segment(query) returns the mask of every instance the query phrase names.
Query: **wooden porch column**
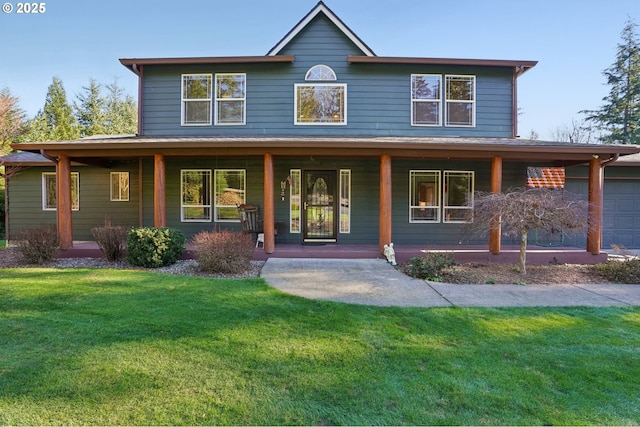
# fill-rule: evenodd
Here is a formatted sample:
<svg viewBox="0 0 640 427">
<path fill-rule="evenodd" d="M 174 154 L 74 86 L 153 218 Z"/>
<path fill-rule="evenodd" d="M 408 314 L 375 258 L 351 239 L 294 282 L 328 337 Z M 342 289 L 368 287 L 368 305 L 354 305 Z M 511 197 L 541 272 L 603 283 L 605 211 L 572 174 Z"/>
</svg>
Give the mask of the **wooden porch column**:
<svg viewBox="0 0 640 427">
<path fill-rule="evenodd" d="M 57 207 L 57 220 L 59 243 L 60 249 L 68 249 L 73 247 L 72 212 L 71 170 L 69 157 L 65 155 L 59 155 L 56 167 Z"/>
<path fill-rule="evenodd" d="M 502 189 L 502 157 L 497 156 L 492 158 L 491 169 L 491 193 L 501 193 Z M 495 255 L 500 254 L 501 248 L 501 225 L 499 219 L 491 225 L 489 241 L 490 252 Z"/>
<path fill-rule="evenodd" d="M 274 185 L 273 157 L 271 153 L 264 153 L 264 210 L 263 214 L 264 224 L 263 228 L 264 234 L 264 249 L 265 253 L 270 254 L 274 252 L 275 246 L 275 228 Z"/>
<path fill-rule="evenodd" d="M 383 252 L 385 244 L 391 243 L 392 235 L 392 171 L 391 156 L 387 154 L 383 154 L 380 158 L 380 185 L 379 216 L 379 250 Z"/>
<path fill-rule="evenodd" d="M 586 250 L 594 255 L 600 254 L 601 244 L 602 220 L 603 199 L 604 169 L 599 158 L 593 158 L 590 162 L 589 169 L 588 202 L 589 200 L 588 217 L 587 246 Z"/>
<path fill-rule="evenodd" d="M 163 154 L 155 154 L 154 157 L 154 227 L 166 227 L 166 196 L 165 159 Z"/>
</svg>

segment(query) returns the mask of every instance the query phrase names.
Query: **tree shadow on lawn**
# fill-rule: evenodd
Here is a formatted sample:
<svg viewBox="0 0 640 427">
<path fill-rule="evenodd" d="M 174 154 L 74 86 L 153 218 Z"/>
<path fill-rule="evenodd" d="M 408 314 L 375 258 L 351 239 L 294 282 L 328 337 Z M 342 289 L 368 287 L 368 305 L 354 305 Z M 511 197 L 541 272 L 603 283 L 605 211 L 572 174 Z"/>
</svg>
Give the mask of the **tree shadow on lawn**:
<svg viewBox="0 0 640 427">
<path fill-rule="evenodd" d="M 182 423 L 225 424 L 430 424 L 487 422 L 491 424 L 604 423 L 611 419 L 600 413 L 601 408 L 617 404 L 618 396 L 606 397 L 613 385 L 632 397 L 631 383 L 619 382 L 617 367 L 633 364 L 629 341 L 638 343 L 640 318 L 630 309 L 458 309 L 381 308 L 308 300 L 287 295 L 268 287 L 262 279 L 225 280 L 154 274 L 139 271 L 16 269 L 0 273 L 0 328 L 3 332 L 0 372 L 0 400 L 24 398 L 45 413 L 50 405 L 64 408 L 69 415 L 78 410 L 77 418 L 63 418 L 61 422 L 89 424 Z M 573 411 L 589 386 L 602 403 L 577 419 L 567 418 L 561 410 Z M 97 418 L 81 413 L 84 404 L 92 408 L 114 405 L 114 418 Z M 201 420 L 186 414 L 192 405 L 218 411 Z M 638 414 L 638 409 L 617 414 L 617 423 Z M 144 400 L 166 418 L 150 418 Z M 599 380 L 585 373 L 584 366 L 599 371 Z M 45 418 L 36 423 L 56 423 L 57 418 Z"/>
</svg>

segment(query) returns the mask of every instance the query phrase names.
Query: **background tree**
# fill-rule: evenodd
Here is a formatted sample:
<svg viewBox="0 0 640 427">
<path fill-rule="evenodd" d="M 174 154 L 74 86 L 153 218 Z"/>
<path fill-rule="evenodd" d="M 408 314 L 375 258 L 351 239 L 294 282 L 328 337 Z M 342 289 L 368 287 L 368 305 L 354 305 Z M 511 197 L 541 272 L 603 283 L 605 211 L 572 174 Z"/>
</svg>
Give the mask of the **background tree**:
<svg viewBox="0 0 640 427">
<path fill-rule="evenodd" d="M 0 155 L 4 155 L 11 151 L 9 145 L 17 140 L 20 135 L 25 132 L 25 120 L 26 114 L 19 106 L 19 100 L 11 94 L 8 88 L 0 89 Z"/>
<path fill-rule="evenodd" d="M 500 223 L 504 235 L 520 238 L 520 260 L 519 267 L 522 274 L 526 274 L 526 254 L 528 233 L 534 230 L 544 230 L 550 233 L 559 231 L 564 233 L 586 231 L 588 215 L 588 202 L 579 199 L 573 194 L 558 190 L 531 188 L 516 188 L 504 193 L 479 192 L 475 195 L 472 221 L 468 222 L 468 230 L 476 234 L 485 234 L 489 232 L 492 224 Z"/>
<path fill-rule="evenodd" d="M 587 143 L 585 144 L 596 142 L 599 138 L 595 135 L 596 131 L 593 127 L 588 125 L 583 121 L 577 121 L 572 119 L 571 123 L 563 126 L 559 126 L 554 130 L 551 133 L 552 140 L 561 142 L 580 143 Z"/>
<path fill-rule="evenodd" d="M 107 94 L 105 101 L 105 120 L 106 134 L 120 135 L 133 134 L 137 133 L 137 106 L 132 96 L 124 93 L 124 90 L 118 86 L 117 81 L 115 81 L 111 84 L 106 86 Z"/>
<path fill-rule="evenodd" d="M 587 114 L 586 120 L 594 124 L 597 129 L 606 132 L 601 139 L 608 143 L 623 143 L 640 144 L 640 45 L 636 31 L 637 25 L 632 20 L 628 20 L 621 34 L 622 41 L 617 46 L 615 62 L 603 72 L 610 87 L 609 94 L 602 100 L 606 103 L 595 111 L 584 110 L 580 112 Z"/>
<path fill-rule="evenodd" d="M 61 140 L 70 140 L 77 139 L 80 134 L 76 119 L 73 114 L 72 109 L 67 100 L 66 93 L 61 80 L 55 76 L 51 85 L 49 86 L 43 111 L 50 134 L 48 139 L 56 141 Z"/>
<path fill-rule="evenodd" d="M 83 91 L 76 96 L 77 100 L 73 106 L 80 129 L 80 136 L 82 137 L 107 133 L 106 128 L 106 101 L 101 92 L 101 85 L 91 78 L 88 86 L 83 86 Z"/>
</svg>

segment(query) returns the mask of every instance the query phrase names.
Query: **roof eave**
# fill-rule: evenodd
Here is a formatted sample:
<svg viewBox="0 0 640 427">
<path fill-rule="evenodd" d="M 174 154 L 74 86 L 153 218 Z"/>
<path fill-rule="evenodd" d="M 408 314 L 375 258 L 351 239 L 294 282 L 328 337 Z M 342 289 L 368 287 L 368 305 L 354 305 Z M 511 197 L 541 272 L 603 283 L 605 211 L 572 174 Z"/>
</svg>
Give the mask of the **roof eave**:
<svg viewBox="0 0 640 427">
<path fill-rule="evenodd" d="M 374 57 L 349 55 L 348 60 L 349 64 L 358 63 L 389 64 L 429 65 L 448 65 L 471 66 L 498 67 L 504 67 L 515 68 L 518 75 L 520 75 L 537 65 L 538 61 L 528 60 L 508 60 L 484 59 L 439 58 L 411 57 L 386 57 L 378 56 Z"/>
<path fill-rule="evenodd" d="M 295 59 L 294 55 L 278 55 L 274 56 L 234 56 L 212 57 L 188 57 L 166 58 L 121 58 L 119 62 L 133 72 L 135 66 L 146 65 L 188 65 L 211 64 L 224 64 L 279 63 L 292 63 Z"/>
</svg>

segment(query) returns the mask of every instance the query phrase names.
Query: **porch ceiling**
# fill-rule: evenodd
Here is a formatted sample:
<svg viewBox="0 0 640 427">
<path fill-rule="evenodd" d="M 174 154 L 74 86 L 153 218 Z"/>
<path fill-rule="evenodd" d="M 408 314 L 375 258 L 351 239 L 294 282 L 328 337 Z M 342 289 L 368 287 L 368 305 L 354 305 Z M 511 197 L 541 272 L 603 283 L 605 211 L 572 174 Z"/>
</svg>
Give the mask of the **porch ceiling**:
<svg viewBox="0 0 640 427">
<path fill-rule="evenodd" d="M 640 146 L 626 145 L 582 144 L 502 138 L 434 138 L 412 137 L 325 137 L 321 136 L 307 137 L 270 137 L 146 137 L 125 136 L 121 137 L 90 138 L 70 141 L 12 144 L 13 149 L 44 154 L 51 156 L 66 155 L 72 158 L 119 158 L 149 156 L 160 154 L 171 157 L 260 155 L 270 153 L 275 156 L 340 156 L 375 157 L 385 154 L 402 158 L 448 159 L 474 160 L 489 159 L 498 156 L 507 161 L 555 161 L 586 162 L 597 156 L 603 160 L 619 155 L 623 156 L 640 153 Z"/>
</svg>

